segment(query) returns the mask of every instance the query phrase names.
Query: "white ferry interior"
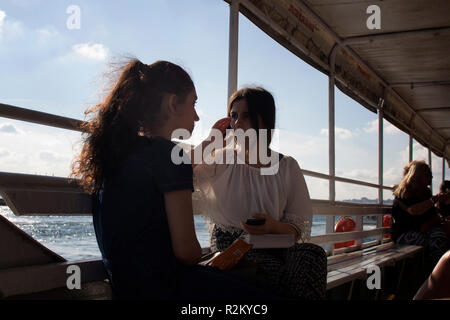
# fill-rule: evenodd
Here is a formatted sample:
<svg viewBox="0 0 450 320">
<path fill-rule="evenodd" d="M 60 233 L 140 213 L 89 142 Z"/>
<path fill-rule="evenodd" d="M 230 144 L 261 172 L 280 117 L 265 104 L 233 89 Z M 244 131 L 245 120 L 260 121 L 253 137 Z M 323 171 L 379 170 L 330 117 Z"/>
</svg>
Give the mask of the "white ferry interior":
<svg viewBox="0 0 450 320">
<path fill-rule="evenodd" d="M 409 160 L 413 161 L 413 139 L 428 150 L 428 164 L 433 154 L 442 160 L 442 181 L 449 166 L 450 147 L 450 2 L 445 0 L 420 1 L 400 0 L 395 1 L 301 0 L 224 0 L 229 9 L 228 96 L 237 89 L 238 63 L 239 14 L 244 16 L 281 46 L 328 77 L 328 121 L 328 174 L 302 169 L 304 176 L 327 180 L 329 187 L 329 200 L 313 200 L 313 214 L 326 217 L 326 234 L 312 236 L 311 242 L 324 246 L 328 255 L 327 300 L 362 300 L 411 299 L 425 279 L 422 246 L 399 246 L 383 236 L 391 230 L 382 224 L 383 215 L 390 214 L 391 207 L 383 202 L 383 197 L 393 188 L 383 184 L 383 123 L 388 122 L 409 136 Z M 69 261 L 46 247 L 0 214 L 0 299 L 111 299 L 112 295 L 101 259 Z M 378 144 L 371 147 L 378 153 L 378 183 L 370 183 L 336 175 L 335 156 L 335 92 L 337 88 L 378 116 Z M 15 215 L 91 215 L 90 195 L 83 192 L 76 182 L 67 178 L 7 172 L 0 172 L 0 195 Z M 0 103 L 0 117 L 81 132 L 81 120 L 74 119 Z M 378 190 L 378 204 L 349 203 L 336 200 L 336 183 L 348 183 Z M 356 231 L 335 234 L 334 225 L 338 216 L 356 216 Z M 69 290 L 66 285 L 69 265 L 78 265 L 81 270 L 82 290 Z M 369 15 L 364 13 L 370 4 L 376 4 L 381 10 L 382 29 L 369 29 L 366 22 Z M 370 290 L 367 286 L 368 268 L 375 265 L 381 268 L 381 289 Z M 363 228 L 364 216 L 376 216 L 376 227 L 369 230 Z M 355 240 L 355 245 L 335 250 L 334 243 Z"/>
</svg>

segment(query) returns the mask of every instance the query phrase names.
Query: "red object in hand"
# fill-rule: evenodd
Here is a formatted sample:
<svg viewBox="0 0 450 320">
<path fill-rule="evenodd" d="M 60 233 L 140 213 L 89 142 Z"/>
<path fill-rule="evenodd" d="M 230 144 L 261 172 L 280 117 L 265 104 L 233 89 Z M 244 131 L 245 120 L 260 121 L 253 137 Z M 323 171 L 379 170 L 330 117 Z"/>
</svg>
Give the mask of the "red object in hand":
<svg viewBox="0 0 450 320">
<path fill-rule="evenodd" d="M 344 217 L 340 219 L 339 219 L 335 225 L 334 233 L 335 232 L 344 232 L 355 231 L 356 225 L 356 223 L 352 218 L 348 217 Z M 334 248 L 336 249 L 351 246 L 355 244 L 354 240 L 350 241 L 337 243 L 335 243 Z"/>
<path fill-rule="evenodd" d="M 384 216 L 383 217 L 383 227 L 391 227 L 392 223 L 392 216 L 390 215 L 386 215 Z M 391 236 L 390 234 L 384 234 L 383 237 L 385 238 L 389 238 L 390 240 Z"/>
</svg>

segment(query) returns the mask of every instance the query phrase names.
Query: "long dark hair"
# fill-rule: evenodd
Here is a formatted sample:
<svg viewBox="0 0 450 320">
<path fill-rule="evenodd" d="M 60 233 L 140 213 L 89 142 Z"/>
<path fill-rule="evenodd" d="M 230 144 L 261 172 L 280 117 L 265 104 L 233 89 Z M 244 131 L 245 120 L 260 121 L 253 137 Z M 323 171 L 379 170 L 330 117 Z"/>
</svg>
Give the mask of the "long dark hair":
<svg viewBox="0 0 450 320">
<path fill-rule="evenodd" d="M 258 132 L 259 129 L 265 129 L 269 130 L 268 139 L 268 145 L 270 144 L 272 136 L 272 131 L 275 127 L 275 103 L 272 94 L 268 91 L 260 87 L 256 87 L 252 88 L 249 87 L 243 88 L 233 93 L 230 98 L 228 104 L 227 116 L 231 116 L 231 110 L 234 103 L 240 100 L 245 100 L 247 104 L 249 116 L 253 128 Z M 258 116 L 261 118 L 264 128 L 259 128 Z"/>
<path fill-rule="evenodd" d="M 120 76 L 104 101 L 85 112 L 86 115 L 92 115 L 92 120 L 85 122 L 83 128 L 85 132 L 81 154 L 73 161 L 71 176 L 80 178 L 83 189 L 92 194 L 100 188 L 104 180 L 111 176 L 130 151 L 139 140 L 139 135 L 146 131 L 162 126 L 165 122 L 165 112 L 161 108 L 162 100 L 165 94 L 175 94 L 180 101 L 184 101 L 187 95 L 194 87 L 190 76 L 179 66 L 166 61 L 160 61 L 147 65 L 136 59 L 132 59 L 119 68 Z"/>
</svg>

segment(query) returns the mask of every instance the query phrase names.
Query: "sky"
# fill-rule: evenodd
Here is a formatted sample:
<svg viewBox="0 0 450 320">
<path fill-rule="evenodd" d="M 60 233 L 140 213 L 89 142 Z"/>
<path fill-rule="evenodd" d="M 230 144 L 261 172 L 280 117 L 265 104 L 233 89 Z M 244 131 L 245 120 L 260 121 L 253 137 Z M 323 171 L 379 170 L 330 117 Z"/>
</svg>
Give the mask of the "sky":
<svg viewBox="0 0 450 320">
<path fill-rule="evenodd" d="M 198 96 L 197 111 L 200 118 L 191 140 L 196 144 L 206 137 L 213 123 L 226 115 L 228 71 L 228 39 L 229 5 L 221 0 L 84 1 L 2 0 L 0 4 L 0 103 L 7 104 L 83 120 L 86 109 L 102 100 L 109 85 L 107 76 L 112 63 L 122 61 L 127 57 L 135 57 L 148 64 L 158 60 L 167 60 L 181 65 L 193 78 Z M 328 173 L 328 77 L 316 70 L 275 42 L 240 14 L 239 23 L 238 87 L 259 85 L 269 90 L 274 96 L 277 108 L 276 126 L 279 130 L 279 145 L 272 147 L 295 158 L 303 169 L 324 173 Z M 80 149 L 81 137 L 79 133 L 4 118 L 0 118 L 0 171 L 65 176 L 69 174 L 72 159 Z M 336 175 L 378 184 L 378 117 L 336 89 Z M 400 181 L 402 168 L 408 163 L 408 136 L 384 120 L 384 185 L 390 186 Z M 367 198 L 374 199 L 378 197 L 377 189 L 342 183 L 336 183 L 336 200 Z M 328 181 L 306 176 L 311 198 L 328 200 Z M 442 159 L 432 155 L 433 190 L 436 191 L 442 178 Z M 414 141 L 414 159 L 428 160 L 428 151 Z M 389 200 L 393 195 L 387 190 L 383 197 Z M 450 179 L 450 169 L 446 168 L 446 179 Z"/>
</svg>

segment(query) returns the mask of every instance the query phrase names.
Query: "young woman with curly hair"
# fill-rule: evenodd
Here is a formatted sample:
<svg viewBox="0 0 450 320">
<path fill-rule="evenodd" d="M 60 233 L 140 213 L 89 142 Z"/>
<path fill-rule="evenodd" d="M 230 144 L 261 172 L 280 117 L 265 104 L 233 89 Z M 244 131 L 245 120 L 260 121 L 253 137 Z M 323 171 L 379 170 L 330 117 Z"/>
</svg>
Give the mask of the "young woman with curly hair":
<svg viewBox="0 0 450 320">
<path fill-rule="evenodd" d="M 197 98 L 194 85 L 189 75 L 180 66 L 161 60 L 147 66 L 138 60 L 131 60 L 120 70 L 121 74 L 105 101 L 88 112 L 94 116 L 85 125 L 86 135 L 81 153 L 73 164 L 73 176 L 80 178 L 83 188 L 93 195 L 93 219 L 97 240 L 115 297 L 123 298 L 178 299 L 255 299 L 272 297 L 260 288 L 238 276 L 216 268 L 197 265 L 203 252 L 196 237 L 192 210 L 193 170 L 190 163 L 175 164 L 171 157 L 173 149 L 181 155 L 183 150 L 170 140 L 175 129 L 193 130 L 195 121 L 200 120 L 194 108 Z"/>
</svg>

